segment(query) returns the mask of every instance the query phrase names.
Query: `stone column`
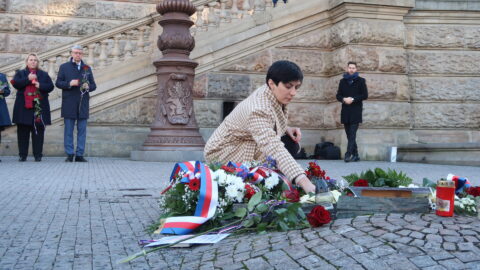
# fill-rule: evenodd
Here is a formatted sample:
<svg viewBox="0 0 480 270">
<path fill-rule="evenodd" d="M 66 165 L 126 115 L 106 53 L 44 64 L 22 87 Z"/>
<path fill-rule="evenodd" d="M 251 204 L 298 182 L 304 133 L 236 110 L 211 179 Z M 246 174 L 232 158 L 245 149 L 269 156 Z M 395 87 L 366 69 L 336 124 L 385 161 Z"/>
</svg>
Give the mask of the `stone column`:
<svg viewBox="0 0 480 270">
<path fill-rule="evenodd" d="M 155 119 L 151 126 L 151 131 L 144 143 L 141 151 L 133 151 L 131 155 L 133 160 L 158 161 L 182 161 L 203 159 L 204 141 L 200 134 L 194 115 L 192 92 L 195 69 L 198 64 L 189 58 L 190 53 L 195 45 L 194 39 L 190 33 L 189 29 L 193 24 L 189 16 L 196 12 L 194 5 L 187 0 L 165 0 L 157 5 L 157 11 L 163 16 L 159 23 L 164 30 L 158 39 L 157 44 L 163 55 L 161 59 L 154 61 L 158 82 L 158 90 Z"/>
</svg>

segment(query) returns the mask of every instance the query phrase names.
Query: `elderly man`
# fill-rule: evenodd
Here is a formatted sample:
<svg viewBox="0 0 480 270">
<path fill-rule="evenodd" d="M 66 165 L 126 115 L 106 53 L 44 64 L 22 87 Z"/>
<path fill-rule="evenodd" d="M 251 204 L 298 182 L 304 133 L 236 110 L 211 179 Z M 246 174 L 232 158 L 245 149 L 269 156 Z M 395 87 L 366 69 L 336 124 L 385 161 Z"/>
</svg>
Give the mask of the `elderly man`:
<svg viewBox="0 0 480 270">
<path fill-rule="evenodd" d="M 74 45 L 71 50 L 71 57 L 69 61 L 60 66 L 58 76 L 56 82 L 56 86 L 62 90 L 62 102 L 61 115 L 64 119 L 64 147 L 67 155 L 66 162 L 73 162 L 74 156 L 73 134 L 75 123 L 77 126 L 77 145 L 75 153 L 75 162 L 84 162 L 88 161 L 84 157 L 84 153 L 86 141 L 86 136 L 87 120 L 89 116 L 89 92 L 94 91 L 96 87 L 91 68 L 82 61 L 83 49 L 80 45 Z"/>
<path fill-rule="evenodd" d="M 295 63 L 288 61 L 277 61 L 269 68 L 266 78 L 266 84 L 255 91 L 232 111 L 215 131 L 205 146 L 205 159 L 210 162 L 216 161 L 225 163 L 229 161 L 240 162 L 258 160 L 264 160 L 269 156 L 276 160 L 278 168 L 289 179 L 301 187 L 307 192 L 315 192 L 315 187 L 306 176 L 302 168 L 287 150 L 280 139 L 285 133 L 298 143 L 301 139 L 300 128 L 287 127 L 287 119 L 288 115 L 287 106 L 296 94 L 303 81 L 303 73 Z"/>
</svg>

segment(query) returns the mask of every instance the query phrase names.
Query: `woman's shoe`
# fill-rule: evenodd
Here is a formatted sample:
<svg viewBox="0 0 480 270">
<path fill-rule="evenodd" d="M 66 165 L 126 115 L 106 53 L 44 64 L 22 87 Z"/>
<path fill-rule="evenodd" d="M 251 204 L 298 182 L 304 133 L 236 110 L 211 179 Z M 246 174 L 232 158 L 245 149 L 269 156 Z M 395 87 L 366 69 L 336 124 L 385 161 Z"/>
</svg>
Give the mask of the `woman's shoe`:
<svg viewBox="0 0 480 270">
<path fill-rule="evenodd" d="M 19 162 L 25 162 L 27 158 L 25 157 L 20 157 L 19 160 Z"/>
<path fill-rule="evenodd" d="M 35 157 L 35 162 L 41 162 L 42 158 L 40 157 Z"/>
</svg>

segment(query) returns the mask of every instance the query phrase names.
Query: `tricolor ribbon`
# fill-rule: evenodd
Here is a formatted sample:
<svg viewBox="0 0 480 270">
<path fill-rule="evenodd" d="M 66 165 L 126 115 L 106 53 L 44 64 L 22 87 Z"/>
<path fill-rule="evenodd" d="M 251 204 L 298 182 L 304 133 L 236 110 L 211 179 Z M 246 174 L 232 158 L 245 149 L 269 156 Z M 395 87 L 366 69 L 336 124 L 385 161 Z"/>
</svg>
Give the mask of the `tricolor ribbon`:
<svg viewBox="0 0 480 270">
<path fill-rule="evenodd" d="M 196 178 L 200 180 L 200 192 L 194 216 L 186 216 L 170 217 L 165 220 L 162 226 L 161 233 L 164 234 L 174 234 L 181 235 L 188 234 L 213 217 L 215 213 L 218 203 L 218 189 L 217 182 L 212 179 L 211 174 L 211 170 L 204 164 L 198 161 L 188 161 L 190 162 L 177 163 L 172 172 L 170 180 L 171 182 L 169 186 L 161 193 L 163 194 L 175 184 L 176 176 L 180 173 L 182 173 L 183 177 L 179 182 L 188 184 L 191 180 Z"/>
<path fill-rule="evenodd" d="M 270 175 L 269 177 L 274 176 L 272 175 L 277 175 L 279 179 L 280 179 L 288 186 L 289 190 L 293 190 L 294 189 L 291 182 L 288 180 L 286 176 L 270 168 L 269 168 L 262 166 L 257 166 L 259 167 L 255 167 L 250 170 L 251 178 L 253 179 L 252 184 L 256 184 L 265 180 L 265 176 Z"/>
</svg>

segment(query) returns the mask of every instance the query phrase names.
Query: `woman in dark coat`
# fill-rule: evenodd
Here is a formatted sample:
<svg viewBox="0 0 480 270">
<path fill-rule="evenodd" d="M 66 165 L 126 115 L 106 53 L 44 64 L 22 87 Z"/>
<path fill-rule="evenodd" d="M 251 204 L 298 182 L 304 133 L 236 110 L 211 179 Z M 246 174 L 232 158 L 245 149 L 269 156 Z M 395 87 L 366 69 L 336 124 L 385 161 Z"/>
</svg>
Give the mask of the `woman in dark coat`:
<svg viewBox="0 0 480 270">
<path fill-rule="evenodd" d="M 43 144 L 44 140 L 45 126 L 51 124 L 50 107 L 48 99 L 49 94 L 54 88 L 53 82 L 48 74 L 38 68 L 39 60 L 36 54 L 28 54 L 26 61 L 26 68 L 17 71 L 12 82 L 13 87 L 18 90 L 14 106 L 13 115 L 13 123 L 17 123 L 17 133 L 20 162 L 26 161 L 28 153 L 30 133 L 32 137 L 33 154 L 36 161 L 41 161 L 43 154 Z"/>
<path fill-rule="evenodd" d="M 0 74 L 0 144 L 1 142 L 1 131 L 3 131 L 6 126 L 10 126 L 11 122 L 6 102 L 5 98 L 10 95 L 10 91 L 7 79 L 5 75 L 1 73 Z"/>
<path fill-rule="evenodd" d="M 347 65 L 347 72 L 345 73 L 340 81 L 336 97 L 338 101 L 342 103 L 341 118 L 341 122 L 344 126 L 348 141 L 347 149 L 344 160 L 345 162 L 356 161 L 360 160 L 358 153 L 358 150 L 356 142 L 356 133 L 360 123 L 362 123 L 363 100 L 368 99 L 368 92 L 365 79 L 359 76 L 357 70 L 357 66 L 355 62 L 349 62 Z"/>
</svg>

